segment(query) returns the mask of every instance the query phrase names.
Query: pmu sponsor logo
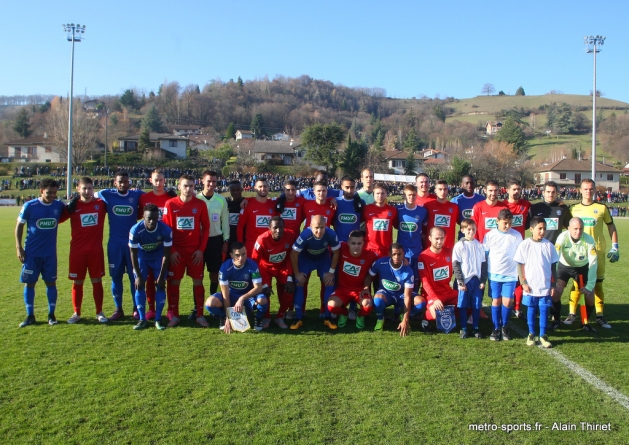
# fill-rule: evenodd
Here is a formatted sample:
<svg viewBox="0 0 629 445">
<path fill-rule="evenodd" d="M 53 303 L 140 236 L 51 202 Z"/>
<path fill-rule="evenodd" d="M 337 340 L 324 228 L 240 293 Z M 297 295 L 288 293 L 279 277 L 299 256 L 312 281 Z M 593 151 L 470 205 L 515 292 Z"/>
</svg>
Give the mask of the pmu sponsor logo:
<svg viewBox="0 0 629 445">
<path fill-rule="evenodd" d="M 98 213 L 88 213 L 90 214 L 85 214 L 80 216 L 81 224 L 82 227 L 89 227 L 98 225 Z"/>
<path fill-rule="evenodd" d="M 234 226 L 238 224 L 239 218 L 240 213 L 230 213 L 229 216 L 229 225 Z"/>
<path fill-rule="evenodd" d="M 545 218 L 546 224 L 546 230 L 558 230 L 559 228 L 559 219 L 557 218 Z"/>
<path fill-rule="evenodd" d="M 148 252 L 156 250 L 161 244 L 161 242 L 156 242 L 158 243 L 152 243 L 141 245 L 142 249 L 143 250 Z"/>
<path fill-rule="evenodd" d="M 471 209 L 467 209 L 463 211 L 463 217 L 466 218 L 471 218 L 473 215 L 473 210 Z"/>
<path fill-rule="evenodd" d="M 388 231 L 389 229 L 389 225 L 390 221 L 387 219 L 374 219 L 373 222 L 373 230 L 376 231 Z"/>
<path fill-rule="evenodd" d="M 352 224 L 356 223 L 358 219 L 357 220 L 357 215 L 351 214 L 340 214 L 338 219 L 340 223 Z"/>
<path fill-rule="evenodd" d="M 493 217 L 495 218 L 486 218 L 485 221 L 485 229 L 489 229 L 488 230 L 492 229 L 497 228 L 497 218 Z"/>
<path fill-rule="evenodd" d="M 593 218 L 587 217 L 583 217 L 581 218 L 583 222 L 585 227 L 592 227 L 596 226 L 596 220 Z"/>
<path fill-rule="evenodd" d="M 119 205 L 115 205 L 112 210 L 115 216 L 130 216 L 132 215 L 134 211 L 133 207 L 129 206 Z"/>
<path fill-rule="evenodd" d="M 355 277 L 359 276 L 362 266 L 355 265 L 346 261 L 343 264 L 343 271 L 349 275 Z"/>
<path fill-rule="evenodd" d="M 438 227 L 450 227 L 451 217 L 450 215 L 442 215 L 439 214 L 435 215 L 435 226 Z"/>
<path fill-rule="evenodd" d="M 272 263 L 279 263 L 283 262 L 286 257 L 286 253 L 285 251 L 280 253 L 271 255 L 269 257 L 269 261 Z"/>
<path fill-rule="evenodd" d="M 292 220 L 296 220 L 296 208 L 285 208 L 281 215 L 282 218 L 285 219 Z"/>
<path fill-rule="evenodd" d="M 241 290 L 246 289 L 249 285 L 250 284 L 246 281 L 230 281 L 229 284 L 230 288 Z"/>
<path fill-rule="evenodd" d="M 519 227 L 523 226 L 523 215 L 514 215 L 512 222 L 512 227 Z"/>
<path fill-rule="evenodd" d="M 419 226 L 415 223 L 411 222 L 402 222 L 400 225 L 400 231 L 407 232 L 413 232 L 417 231 L 418 227 Z"/>
<path fill-rule="evenodd" d="M 442 267 L 433 269 L 433 280 L 436 281 L 446 280 L 450 278 L 449 273 L 449 268 L 448 266 L 444 266 Z"/>
<path fill-rule="evenodd" d="M 39 229 L 54 229 L 57 225 L 57 220 L 53 218 L 43 218 L 36 221 L 36 227 Z"/>
<path fill-rule="evenodd" d="M 195 226 L 194 219 L 194 217 L 177 217 L 176 220 L 176 226 L 178 230 L 194 230 Z"/>
<path fill-rule="evenodd" d="M 308 249 L 307 251 L 309 254 L 314 256 L 319 255 L 326 251 L 327 249 L 328 248 L 324 248 L 322 249 Z"/>
<path fill-rule="evenodd" d="M 256 227 L 261 228 L 268 228 L 271 218 L 271 216 L 267 216 L 261 215 L 256 217 Z"/>
<path fill-rule="evenodd" d="M 398 291 L 401 289 L 401 285 L 399 283 L 384 279 L 382 279 L 382 284 L 385 289 L 391 291 Z"/>
</svg>

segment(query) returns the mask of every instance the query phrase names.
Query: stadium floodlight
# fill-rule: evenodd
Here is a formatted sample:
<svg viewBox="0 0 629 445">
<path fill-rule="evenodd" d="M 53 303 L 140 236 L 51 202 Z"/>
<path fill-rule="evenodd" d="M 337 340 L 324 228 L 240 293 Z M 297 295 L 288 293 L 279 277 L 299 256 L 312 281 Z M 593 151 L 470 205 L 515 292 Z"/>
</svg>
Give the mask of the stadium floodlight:
<svg viewBox="0 0 629 445">
<path fill-rule="evenodd" d="M 72 128 L 73 106 L 73 81 L 74 59 L 74 46 L 75 42 L 81 42 L 86 26 L 84 25 L 70 23 L 62 25 L 68 41 L 72 42 L 71 57 L 71 79 L 69 101 L 69 119 L 68 128 L 67 171 L 67 198 L 69 199 L 71 195 L 73 187 L 72 186 Z"/>
<path fill-rule="evenodd" d="M 593 99 L 592 138 L 592 154 L 591 177 L 593 181 L 596 181 L 596 106 L 597 89 L 596 82 L 596 54 L 601 51 L 600 46 L 603 45 L 606 38 L 597 34 L 596 36 L 584 36 L 584 42 L 586 46 L 586 53 L 593 53 L 593 86 L 592 95 Z"/>
</svg>

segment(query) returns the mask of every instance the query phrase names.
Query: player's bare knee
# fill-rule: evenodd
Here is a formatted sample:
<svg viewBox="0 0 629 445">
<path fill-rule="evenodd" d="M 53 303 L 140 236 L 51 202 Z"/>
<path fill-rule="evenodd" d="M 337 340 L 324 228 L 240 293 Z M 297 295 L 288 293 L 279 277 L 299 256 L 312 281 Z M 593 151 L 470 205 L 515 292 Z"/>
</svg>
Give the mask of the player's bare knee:
<svg viewBox="0 0 629 445">
<path fill-rule="evenodd" d="M 257 303 L 257 304 L 262 305 L 266 305 L 268 303 L 268 299 L 265 297 L 260 297 L 256 299 Z"/>
<path fill-rule="evenodd" d="M 417 305 L 425 302 L 425 299 L 423 297 L 419 296 L 415 296 L 414 299 L 414 305 Z"/>
</svg>

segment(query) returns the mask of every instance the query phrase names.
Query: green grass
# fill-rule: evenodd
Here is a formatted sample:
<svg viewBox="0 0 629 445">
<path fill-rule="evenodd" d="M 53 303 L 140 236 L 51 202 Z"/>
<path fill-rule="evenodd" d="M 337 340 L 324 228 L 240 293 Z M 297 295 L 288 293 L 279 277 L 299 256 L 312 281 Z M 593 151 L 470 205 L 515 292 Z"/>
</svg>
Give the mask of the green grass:
<svg viewBox="0 0 629 445">
<path fill-rule="evenodd" d="M 498 343 L 476 339 L 460 340 L 457 333 L 432 335 L 421 334 L 416 323 L 410 337 L 400 338 L 390 322 L 382 333 L 372 332 L 375 320 L 369 318 L 365 332 L 356 331 L 351 321 L 345 329 L 332 333 L 325 330 L 317 318 L 318 290 L 311 279 L 308 320 L 302 332 L 282 331 L 275 326 L 261 333 L 223 335 L 212 321 L 210 329 L 195 328 L 186 322 L 176 329 L 132 331 L 133 320 L 101 325 L 95 322 L 89 284 L 83 304 L 84 321 L 75 326 L 63 323 L 71 314 L 70 281 L 66 279 L 69 229 L 66 223 L 59 230 L 59 326 L 46 326 L 46 299 L 42 283 L 38 283 L 35 304 L 38 325 L 21 330 L 16 327 L 25 315 L 12 231 L 18 208 L 0 208 L 0 245 L 5 253 L 1 275 L 5 284 L 0 292 L 0 336 L 2 340 L 0 378 L 0 433 L 4 443 L 81 443 L 240 443 L 492 443 L 534 444 L 629 443 L 629 413 L 609 397 L 589 386 L 540 349 L 526 347 L 523 339 Z M 614 327 L 593 337 L 569 328 L 550 335 L 556 349 L 625 394 L 629 394 L 629 354 L 626 343 L 629 331 L 624 290 L 627 259 L 624 255 L 618 264 L 608 265 L 606 316 Z M 611 422 L 613 432 L 556 432 L 552 431 L 482 432 L 468 431 L 469 423 L 532 424 L 537 421 L 551 427 L 552 422 Z M 191 307 L 191 281 L 183 281 L 181 313 Z M 617 219 L 621 241 L 629 235 L 629 220 Z M 114 302 L 106 295 L 105 312 L 111 315 Z M 488 335 L 491 325 L 483 320 L 481 330 Z M 130 298 L 125 294 L 125 309 L 130 307 Z"/>
</svg>

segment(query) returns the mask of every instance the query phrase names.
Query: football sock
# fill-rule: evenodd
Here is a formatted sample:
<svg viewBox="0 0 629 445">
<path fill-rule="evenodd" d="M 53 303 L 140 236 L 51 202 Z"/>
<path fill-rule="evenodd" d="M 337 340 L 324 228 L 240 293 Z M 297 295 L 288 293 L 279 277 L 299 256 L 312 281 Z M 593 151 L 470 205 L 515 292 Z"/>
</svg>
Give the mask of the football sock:
<svg viewBox="0 0 629 445">
<path fill-rule="evenodd" d="M 467 318 L 468 320 L 467 311 L 462 309 L 465 309 L 463 308 L 459 308 L 459 318 L 460 328 L 462 329 L 466 329 L 467 327 Z"/>
<path fill-rule="evenodd" d="M 363 317 L 369 314 L 373 309 L 373 305 L 366 307 L 363 305 L 361 305 L 358 311 L 357 316 L 359 317 Z M 348 315 L 348 312 L 346 312 L 345 315 Z"/>
<path fill-rule="evenodd" d="M 141 322 L 146 320 L 145 314 L 146 298 L 146 291 L 144 290 L 136 290 L 135 293 L 135 305 L 139 314 Z"/>
<path fill-rule="evenodd" d="M 96 312 L 98 314 L 102 312 L 103 301 L 104 297 L 104 293 L 102 281 L 98 281 L 100 282 L 92 283 L 93 292 L 93 296 L 95 304 Z"/>
<path fill-rule="evenodd" d="M 357 308 L 357 303 L 355 301 L 351 301 L 349 305 L 349 309 L 355 312 Z"/>
<path fill-rule="evenodd" d="M 209 291 L 210 289 L 210 294 L 213 294 L 217 292 L 218 291 L 218 287 L 219 283 L 217 282 L 210 282 L 210 286 Z"/>
<path fill-rule="evenodd" d="M 49 314 L 53 314 L 55 313 L 57 298 L 58 294 L 56 285 L 54 286 L 48 286 L 46 287 L 46 291 L 48 302 Z"/>
<path fill-rule="evenodd" d="M 529 333 L 533 335 L 535 335 L 535 325 L 537 309 L 538 309 L 534 302 L 530 305 L 527 310 L 527 324 L 529 329 Z M 533 299 L 536 297 L 532 297 Z"/>
<path fill-rule="evenodd" d="M 165 290 L 163 290 L 157 289 L 155 295 L 155 302 L 156 308 L 155 317 L 155 321 L 160 321 L 161 319 L 162 314 L 166 301 L 166 294 Z"/>
<path fill-rule="evenodd" d="M 501 306 L 493 306 L 492 304 L 492 319 L 494 326 L 494 330 L 499 330 L 501 326 L 501 319 L 500 321 L 501 313 Z"/>
<path fill-rule="evenodd" d="M 561 303 L 560 301 L 558 302 L 552 302 L 552 309 L 550 310 L 554 321 L 558 321 L 560 320 L 561 308 Z"/>
<path fill-rule="evenodd" d="M 602 316 L 603 314 L 604 297 L 603 282 L 598 280 L 595 285 L 594 291 L 595 295 L 595 304 L 596 312 L 597 316 Z"/>
<path fill-rule="evenodd" d="M 502 320 L 502 326 L 505 327 L 506 327 L 508 322 L 510 313 L 510 309 L 508 306 L 502 305 L 502 314 L 501 312 Z"/>
<path fill-rule="evenodd" d="M 303 319 L 303 312 L 305 301 L 304 286 L 297 286 L 294 294 L 294 298 L 295 318 L 299 320 Z"/>
<path fill-rule="evenodd" d="M 570 292 L 569 303 L 569 313 L 571 314 L 575 314 L 576 316 L 577 311 L 577 307 L 579 300 L 580 296 L 580 292 L 578 291 L 574 291 L 574 290 Z"/>
<path fill-rule="evenodd" d="M 111 277 L 112 281 L 111 286 L 111 290 L 116 308 L 116 310 L 122 310 L 123 290 L 123 279 L 122 275 L 115 277 Z"/>
<path fill-rule="evenodd" d="M 374 303 L 376 315 L 378 320 L 383 320 L 384 318 L 384 313 L 386 306 L 385 300 L 382 298 L 374 298 Z"/>
<path fill-rule="evenodd" d="M 540 332 L 540 336 L 542 336 L 546 335 L 547 322 L 548 318 L 549 307 L 543 304 L 540 304 L 539 307 L 540 314 L 539 318 Z"/>
<path fill-rule="evenodd" d="M 35 289 L 34 287 L 30 287 L 24 286 L 24 292 L 23 290 L 24 299 L 26 310 L 28 316 L 34 316 L 34 307 Z"/>
<path fill-rule="evenodd" d="M 130 289 L 129 287 L 132 296 L 135 295 L 135 283 L 133 275 L 133 273 L 131 273 L 127 276 L 129 277 Z M 133 300 L 133 311 L 135 312 L 137 309 L 135 306 L 135 302 Z M 133 298 L 131 299 L 134 300 Z"/>
<path fill-rule="evenodd" d="M 168 307 L 171 312 L 172 316 L 179 317 L 179 286 L 168 283 L 167 286 L 167 291 Z"/>
<path fill-rule="evenodd" d="M 284 290 L 284 284 L 277 283 L 277 294 L 278 298 L 279 306 L 276 316 L 276 318 L 283 318 L 286 312 L 289 308 L 292 303 L 292 294 L 287 294 Z"/>
<path fill-rule="evenodd" d="M 523 291 L 522 287 L 520 283 L 519 282 L 516 286 L 514 295 L 515 297 L 514 309 L 519 311 L 521 307 L 521 303 L 523 295 Z"/>
<path fill-rule="evenodd" d="M 255 317 L 259 319 L 263 318 L 266 314 L 264 313 L 268 311 L 269 304 L 268 299 L 264 298 L 267 302 L 263 304 L 259 303 L 260 299 L 257 300 L 257 305 Z M 270 317 L 271 316 L 267 317 L 270 318 Z"/>
<path fill-rule="evenodd" d="M 73 283 L 72 290 L 72 302 L 75 313 L 80 316 L 81 314 L 81 309 L 83 297 L 83 284 L 79 284 Z"/>
<path fill-rule="evenodd" d="M 203 302 L 205 290 L 202 284 L 197 286 L 197 285 L 193 286 L 193 290 L 195 305 L 197 313 L 197 318 L 203 316 L 204 304 L 204 300 Z"/>
<path fill-rule="evenodd" d="M 473 329 L 478 329 L 479 324 L 480 314 L 481 309 L 479 307 L 478 309 L 474 308 L 472 311 Z"/>
<path fill-rule="evenodd" d="M 328 309 L 328 304 L 329 298 L 335 290 L 335 286 L 325 286 L 324 292 L 323 303 L 325 309 L 325 313 L 326 317 L 330 317 L 330 312 Z"/>
</svg>

